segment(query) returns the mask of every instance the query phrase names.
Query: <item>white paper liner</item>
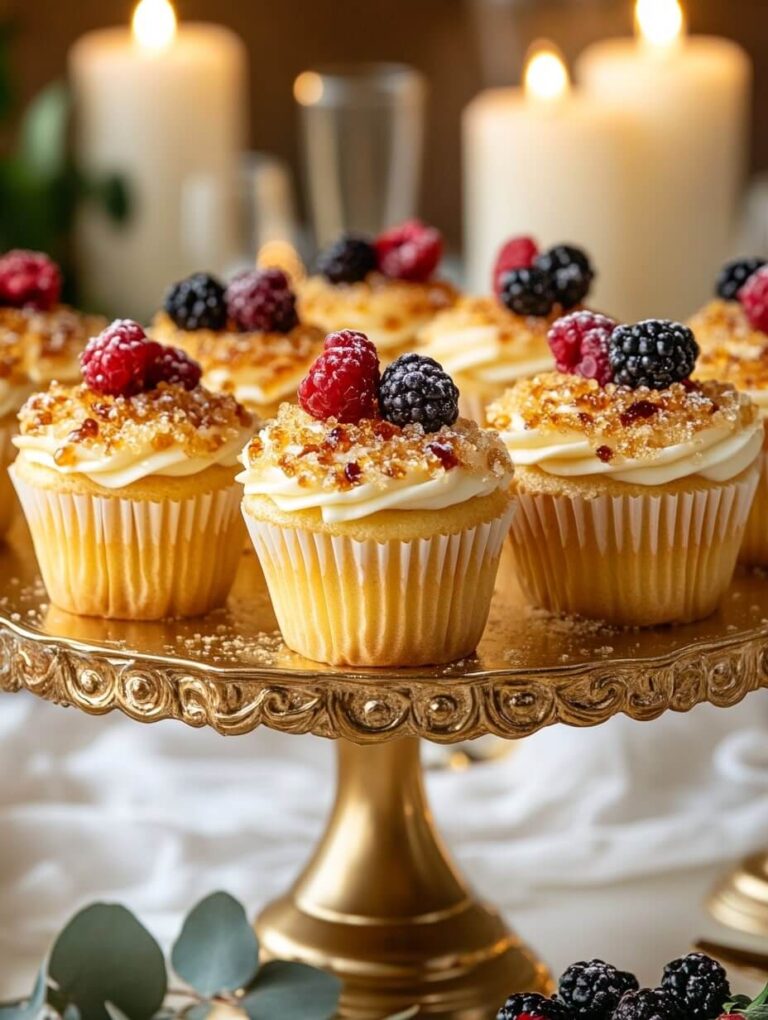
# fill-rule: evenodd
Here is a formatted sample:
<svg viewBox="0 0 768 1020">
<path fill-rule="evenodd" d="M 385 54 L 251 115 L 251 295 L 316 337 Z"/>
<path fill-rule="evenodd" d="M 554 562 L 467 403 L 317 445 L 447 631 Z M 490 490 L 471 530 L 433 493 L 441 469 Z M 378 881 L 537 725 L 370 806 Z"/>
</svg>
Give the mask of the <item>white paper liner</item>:
<svg viewBox="0 0 768 1020">
<path fill-rule="evenodd" d="M 758 460 L 759 466 L 759 479 L 752 507 L 749 515 L 739 556 L 741 562 L 749 565 L 762 566 L 768 566 L 768 451 L 762 450 Z"/>
<path fill-rule="evenodd" d="M 340 665 L 401 666 L 448 662 L 472 653 L 485 628 L 501 551 L 514 509 L 513 505 L 501 517 L 454 535 L 440 535 L 412 541 L 357 541 L 347 537 L 284 527 L 245 515 L 247 527 L 263 569 L 278 622 L 287 646 L 310 659 Z"/>
<path fill-rule="evenodd" d="M 620 624 L 642 626 L 668 622 L 683 622 L 701 618 L 713 612 L 731 580 L 758 479 L 756 466 L 732 482 L 701 491 L 633 496 L 603 496 L 592 499 L 537 493 L 518 493 L 519 508 L 510 533 L 522 585 L 531 602 L 553 611 L 572 613 Z"/>
<path fill-rule="evenodd" d="M 17 501 L 7 469 L 14 459 L 16 452 L 12 442 L 13 437 L 17 432 L 16 417 L 0 423 L 0 540 L 5 536 L 14 518 L 17 506 Z"/>
<path fill-rule="evenodd" d="M 242 552 L 242 526 L 239 513 L 241 490 L 235 485 L 176 501 L 135 500 L 45 489 L 26 483 L 12 467 L 11 477 L 30 528 L 41 574 L 52 603 L 68 612 L 113 618 L 144 619 L 199 615 L 225 602 Z"/>
</svg>

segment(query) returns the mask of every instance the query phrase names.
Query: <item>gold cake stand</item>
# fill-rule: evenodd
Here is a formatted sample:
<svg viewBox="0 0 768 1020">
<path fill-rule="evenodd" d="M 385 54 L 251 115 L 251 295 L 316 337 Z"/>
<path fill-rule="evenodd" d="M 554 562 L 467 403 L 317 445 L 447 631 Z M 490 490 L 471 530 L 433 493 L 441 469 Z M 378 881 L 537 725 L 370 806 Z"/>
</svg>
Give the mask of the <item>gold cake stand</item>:
<svg viewBox="0 0 768 1020">
<path fill-rule="evenodd" d="M 373 1020 L 418 1002 L 423 1016 L 459 1020 L 489 1020 L 511 990 L 551 988 L 548 972 L 490 906 L 478 900 L 453 865 L 434 827 L 423 786 L 418 739 L 450 743 L 489 734 L 518 739 L 556 722 L 591 727 L 619 713 L 650 721 L 667 710 L 686 711 L 704 700 L 726 708 L 768 682 L 768 583 L 752 574 L 737 577 L 718 614 L 699 625 L 639 632 L 615 632 L 602 626 L 555 620 L 527 608 L 514 584 L 511 564 L 503 558 L 489 626 L 475 657 L 445 667 L 410 670 L 338 670 L 300 659 L 282 646 L 256 557 L 246 553 L 228 607 L 201 620 L 142 624 L 72 617 L 49 606 L 21 525 L 0 557 L 0 687 L 9 693 L 25 689 L 45 699 L 98 715 L 117 709 L 142 723 L 175 718 L 195 727 L 209 726 L 226 735 L 244 734 L 262 725 L 293 734 L 311 733 L 338 740 L 338 790 L 326 832 L 292 890 L 264 910 L 255 923 L 267 954 L 302 960 L 334 971 L 344 980 L 341 1017 Z"/>
</svg>

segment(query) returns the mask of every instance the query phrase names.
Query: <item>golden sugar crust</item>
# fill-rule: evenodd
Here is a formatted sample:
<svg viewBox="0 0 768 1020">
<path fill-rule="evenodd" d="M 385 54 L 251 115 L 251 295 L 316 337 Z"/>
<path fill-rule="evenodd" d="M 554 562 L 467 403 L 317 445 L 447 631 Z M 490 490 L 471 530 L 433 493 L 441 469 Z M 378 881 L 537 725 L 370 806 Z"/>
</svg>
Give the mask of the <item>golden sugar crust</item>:
<svg viewBox="0 0 768 1020">
<path fill-rule="evenodd" d="M 118 450 L 143 454 L 150 450 L 159 452 L 172 446 L 179 447 L 190 457 L 208 457 L 236 439 L 252 422 L 251 416 L 229 395 L 212 393 L 200 386 L 190 391 L 181 386 L 162 383 L 155 389 L 129 397 L 101 395 L 82 384 L 71 388 L 53 382 L 48 390 L 31 396 L 19 413 L 20 431 L 23 436 L 52 436 L 62 442 L 55 456 L 58 464 L 75 463 L 77 447 L 89 448 L 105 454 Z"/>
<path fill-rule="evenodd" d="M 762 390 L 768 388 L 768 336 L 761 334 L 762 344 L 721 345 L 704 348 L 697 362 L 696 377 L 700 379 L 718 379 L 726 381 L 743 390 Z"/>
<path fill-rule="evenodd" d="M 0 308 L 0 379 L 19 373 L 37 382 L 47 382 L 55 378 L 72 381 L 79 377 L 79 357 L 89 339 L 99 334 L 108 324 L 103 317 L 83 314 L 63 304 L 50 311 L 40 311 L 33 309 Z"/>
<path fill-rule="evenodd" d="M 606 460 L 617 453 L 627 458 L 652 460 L 659 450 L 689 441 L 699 433 L 712 428 L 724 428 L 735 433 L 757 421 L 758 410 L 746 395 L 738 392 L 731 384 L 711 380 L 685 385 L 677 382 L 665 390 L 654 390 L 643 387 L 634 390 L 612 384 L 602 387 L 594 380 L 553 372 L 518 382 L 488 408 L 487 417 L 490 426 L 501 431 L 509 431 L 513 421 L 521 418 L 526 428 L 555 436 L 559 433 L 581 433 L 591 444 L 600 458 L 601 447 L 606 446 Z"/>
<path fill-rule="evenodd" d="M 693 331 L 702 350 L 714 347 L 733 345 L 761 346 L 768 343 L 768 335 L 752 326 L 740 302 L 717 298 L 712 300 L 691 318 L 688 324 Z"/>
<path fill-rule="evenodd" d="M 435 432 L 426 433 L 419 424 L 400 427 L 382 419 L 364 419 L 354 424 L 343 424 L 332 418 L 319 422 L 297 406 L 284 403 L 275 419 L 253 438 L 247 448 L 247 466 L 253 469 L 277 467 L 301 486 L 346 491 L 368 482 L 385 488 L 392 480 L 402 479 L 415 471 L 423 472 L 430 478 L 458 468 L 471 471 L 479 475 L 502 478 L 513 471 L 508 453 L 497 435 L 467 419 L 460 419 L 452 426 L 445 426 Z"/>
<path fill-rule="evenodd" d="M 519 348 L 546 346 L 548 332 L 551 324 L 564 313 L 558 306 L 547 316 L 522 316 L 511 311 L 495 298 L 488 296 L 464 296 L 459 299 L 454 306 L 440 313 L 423 329 L 420 339 L 428 343 L 452 331 L 462 331 L 476 327 L 494 326 L 500 342 L 514 347 L 515 354 Z"/>
</svg>

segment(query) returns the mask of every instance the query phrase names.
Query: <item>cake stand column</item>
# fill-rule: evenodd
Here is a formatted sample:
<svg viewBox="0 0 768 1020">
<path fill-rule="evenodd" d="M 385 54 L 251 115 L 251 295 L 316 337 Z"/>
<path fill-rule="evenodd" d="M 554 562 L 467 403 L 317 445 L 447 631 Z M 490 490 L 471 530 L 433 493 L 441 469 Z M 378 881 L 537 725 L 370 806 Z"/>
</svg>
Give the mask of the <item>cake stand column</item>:
<svg viewBox="0 0 768 1020">
<path fill-rule="evenodd" d="M 417 738 L 409 738 L 363 747 L 338 741 L 338 784 L 335 804 L 325 834 L 305 869 L 287 895 L 267 907 L 257 921 L 257 930 L 267 955 L 298 960 L 335 972 L 344 982 L 340 1016 L 357 1020 L 375 1020 L 416 1003 L 421 1006 L 420 1015 L 455 1020 L 491 1020 L 506 995 L 515 990 L 549 990 L 549 977 L 545 969 L 507 928 L 496 910 L 477 900 L 451 862 L 434 827 L 425 794 Z"/>
</svg>

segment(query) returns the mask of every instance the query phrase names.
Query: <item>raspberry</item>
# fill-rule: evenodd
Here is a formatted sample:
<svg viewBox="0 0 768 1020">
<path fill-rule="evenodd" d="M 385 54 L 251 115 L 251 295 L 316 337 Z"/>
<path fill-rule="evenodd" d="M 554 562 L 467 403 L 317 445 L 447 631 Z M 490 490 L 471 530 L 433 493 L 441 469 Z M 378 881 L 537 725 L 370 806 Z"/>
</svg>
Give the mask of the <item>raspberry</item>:
<svg viewBox="0 0 768 1020">
<path fill-rule="evenodd" d="M 15 307 L 29 307 L 42 311 L 49 311 L 58 304 L 60 298 L 62 283 L 61 273 L 57 265 L 43 253 L 16 249 L 9 251 L 0 258 L 0 304 Z"/>
<path fill-rule="evenodd" d="M 666 990 L 658 989 L 643 989 L 626 993 L 622 998 L 617 1008 L 613 1014 L 613 1020 L 684 1020 L 685 1015 L 681 1010 L 676 1000 Z"/>
<path fill-rule="evenodd" d="M 559 997 L 569 1008 L 573 1017 L 585 1020 L 609 1020 L 625 993 L 638 989 L 639 985 L 635 976 L 628 972 L 621 971 L 601 960 L 596 959 L 589 962 L 577 962 L 567 969 L 560 979 L 559 988 Z"/>
<path fill-rule="evenodd" d="M 193 390 L 200 382 L 202 371 L 200 365 L 179 348 L 171 347 L 162 347 L 149 366 L 147 374 L 147 385 L 150 389 L 162 382 L 174 385 L 180 385 L 189 390 Z"/>
<path fill-rule="evenodd" d="M 609 353 L 614 383 L 632 388 L 644 386 L 653 389 L 664 389 L 676 382 L 680 382 L 688 378 L 693 370 L 699 353 L 699 347 L 692 332 L 687 326 L 667 320 L 646 320 L 632 325 L 620 325 L 614 331 L 609 342 Z"/>
<path fill-rule="evenodd" d="M 742 305 L 749 320 L 753 327 L 764 332 L 768 333 L 768 266 L 765 266 L 751 275 L 738 293 L 738 298 Z"/>
<path fill-rule="evenodd" d="M 594 271 L 587 255 L 583 250 L 571 245 L 558 245 L 538 256 L 533 264 L 551 278 L 555 301 L 565 310 L 572 308 L 581 302 L 589 291 L 594 275 Z"/>
<path fill-rule="evenodd" d="M 726 972 L 719 963 L 702 953 L 691 953 L 685 957 L 671 962 L 665 968 L 661 986 L 672 994 L 690 1020 L 717 1020 L 731 996 L 731 991 Z"/>
<path fill-rule="evenodd" d="M 353 423 L 365 418 L 375 418 L 377 414 L 377 395 L 380 378 L 378 357 L 375 347 L 364 334 L 351 331 L 345 331 L 327 336 L 324 351 L 316 360 L 299 386 L 298 395 L 300 405 L 309 415 L 321 420 L 333 417 L 343 423 Z"/>
<path fill-rule="evenodd" d="M 552 998 L 547 998 L 537 993 L 518 993 L 510 996 L 498 1012 L 496 1020 L 570 1020 L 571 1014 L 565 1005 Z"/>
<path fill-rule="evenodd" d="M 602 387 L 612 380 L 612 371 L 608 351 L 610 338 L 617 324 L 604 315 L 587 311 L 577 311 L 555 321 L 548 333 L 548 342 L 554 356 L 557 369 L 562 372 L 580 375 L 585 378 L 595 378 Z"/>
<path fill-rule="evenodd" d="M 496 297 L 500 299 L 502 290 L 504 274 L 513 269 L 530 268 L 538 254 L 538 246 L 532 238 L 525 236 L 511 238 L 505 243 L 498 253 L 493 270 L 493 290 Z"/>
<path fill-rule="evenodd" d="M 539 269 L 533 267 L 511 270 L 505 273 L 502 278 L 501 301 L 509 310 L 519 315 L 542 317 L 550 313 L 554 304 L 554 296 L 550 277 Z"/>
<path fill-rule="evenodd" d="M 214 276 L 204 273 L 197 273 L 172 285 L 167 292 L 164 302 L 164 309 L 176 325 L 181 329 L 192 331 L 206 329 L 215 331 L 223 329 L 227 322 L 227 309 L 224 287 Z"/>
<path fill-rule="evenodd" d="M 740 290 L 747 281 L 754 273 L 765 265 L 765 259 L 759 258 L 747 258 L 730 261 L 723 266 L 718 276 L 716 284 L 716 295 L 725 300 L 736 300 Z"/>
<path fill-rule="evenodd" d="M 442 256 L 443 244 L 441 234 L 434 228 L 427 226 L 417 219 L 413 219 L 380 234 L 375 243 L 379 268 L 383 274 L 389 277 L 414 282 L 423 282 L 429 279 L 436 269 Z"/>
<path fill-rule="evenodd" d="M 142 327 L 132 320 L 116 320 L 98 336 L 89 341 L 81 357 L 81 365 L 84 379 L 89 388 L 102 394 L 116 396 L 131 396 L 147 388 L 153 364 L 162 352 L 161 345 L 148 339 Z"/>
<path fill-rule="evenodd" d="M 281 270 L 274 267 L 261 270 L 246 271 L 234 278 L 227 289 L 226 298 L 229 314 L 241 330 L 288 333 L 298 324 L 295 295 L 291 289 L 287 275 Z"/>
<path fill-rule="evenodd" d="M 459 392 L 453 381 L 440 364 L 431 358 L 413 353 L 399 356 L 385 371 L 381 381 L 379 398 L 382 417 L 399 426 L 416 423 L 420 424 L 426 432 L 438 431 L 442 426 L 452 425 L 458 417 L 458 404 Z"/>
<path fill-rule="evenodd" d="M 364 280 L 368 274 L 377 268 L 377 255 L 375 247 L 365 238 L 352 235 L 345 235 L 319 255 L 316 269 L 333 284 L 352 283 Z"/>
</svg>

